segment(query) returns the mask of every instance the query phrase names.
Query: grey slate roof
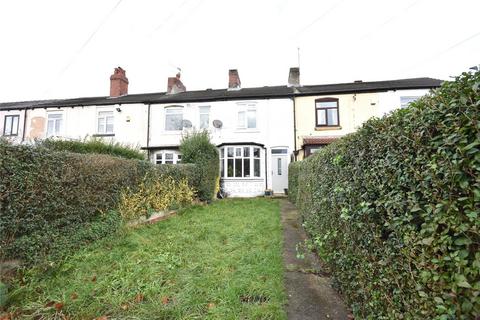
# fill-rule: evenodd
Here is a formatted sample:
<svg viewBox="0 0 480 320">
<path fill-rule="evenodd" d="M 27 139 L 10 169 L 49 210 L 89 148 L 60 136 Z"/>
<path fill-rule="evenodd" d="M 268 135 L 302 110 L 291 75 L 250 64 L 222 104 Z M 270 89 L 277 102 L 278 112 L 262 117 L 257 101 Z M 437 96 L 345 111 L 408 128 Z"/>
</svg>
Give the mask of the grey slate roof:
<svg viewBox="0 0 480 320">
<path fill-rule="evenodd" d="M 31 108 L 44 108 L 67 107 L 98 105 L 108 105 L 142 103 L 149 104 L 172 103 L 204 102 L 209 101 L 240 100 L 272 98 L 291 98 L 295 96 L 305 96 L 334 94 L 355 93 L 377 92 L 381 91 L 409 89 L 431 89 L 441 86 L 442 80 L 430 78 L 413 78 L 407 79 L 367 82 L 360 82 L 333 84 L 317 85 L 310 85 L 297 87 L 277 86 L 270 86 L 250 88 L 243 88 L 239 90 L 217 89 L 211 89 L 195 91 L 189 91 L 173 94 L 166 94 L 166 92 L 138 94 L 133 94 L 112 98 L 107 96 L 99 97 L 90 97 L 70 99 L 44 100 L 14 102 L 0 103 L 0 110 L 7 110 Z"/>
</svg>

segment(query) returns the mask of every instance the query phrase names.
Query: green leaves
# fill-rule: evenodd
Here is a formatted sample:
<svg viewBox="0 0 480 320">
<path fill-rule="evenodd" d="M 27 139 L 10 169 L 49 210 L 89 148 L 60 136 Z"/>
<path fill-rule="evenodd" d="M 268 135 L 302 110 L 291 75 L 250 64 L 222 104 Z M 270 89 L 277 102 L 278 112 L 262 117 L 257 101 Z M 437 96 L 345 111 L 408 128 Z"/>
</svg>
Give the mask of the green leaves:
<svg viewBox="0 0 480 320">
<path fill-rule="evenodd" d="M 356 318 L 389 319 L 471 319 L 480 313 L 480 218 L 480 97 L 479 93 L 480 73 L 465 73 L 452 82 L 445 82 L 443 86 L 406 109 L 399 110 L 384 118 L 369 120 L 357 131 L 326 147 L 305 160 L 290 165 L 289 186 L 290 195 L 302 213 L 307 230 L 316 239 L 321 239 L 317 247 L 332 271 L 336 281 L 355 311 Z"/>
</svg>

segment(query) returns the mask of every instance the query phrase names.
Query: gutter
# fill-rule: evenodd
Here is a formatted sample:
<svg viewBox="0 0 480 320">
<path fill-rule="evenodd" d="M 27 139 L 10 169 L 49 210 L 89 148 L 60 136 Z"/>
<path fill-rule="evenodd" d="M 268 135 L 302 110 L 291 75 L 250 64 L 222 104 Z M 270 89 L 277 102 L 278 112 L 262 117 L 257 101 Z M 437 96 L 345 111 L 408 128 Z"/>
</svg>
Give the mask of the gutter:
<svg viewBox="0 0 480 320">
<path fill-rule="evenodd" d="M 296 106 L 295 97 L 295 93 L 294 93 L 292 98 L 293 102 L 293 122 L 294 140 L 294 149 L 293 154 L 294 152 L 294 157 L 295 163 L 297 160 L 297 152 L 296 135 L 297 131 L 296 126 Z"/>
</svg>

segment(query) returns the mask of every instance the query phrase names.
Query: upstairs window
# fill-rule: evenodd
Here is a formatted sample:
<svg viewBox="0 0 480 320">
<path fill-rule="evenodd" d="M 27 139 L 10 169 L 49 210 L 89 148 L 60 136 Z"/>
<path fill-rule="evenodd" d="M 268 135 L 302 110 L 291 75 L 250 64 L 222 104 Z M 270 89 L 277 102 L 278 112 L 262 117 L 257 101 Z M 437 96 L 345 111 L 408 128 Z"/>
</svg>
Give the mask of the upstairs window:
<svg viewBox="0 0 480 320">
<path fill-rule="evenodd" d="M 202 129 L 207 129 L 209 126 L 209 119 L 210 107 L 208 106 L 202 106 L 200 107 L 199 108 L 199 128 Z"/>
<path fill-rule="evenodd" d="M 411 103 L 415 101 L 420 98 L 417 96 L 405 96 L 400 98 L 401 106 L 401 108 L 405 108 L 409 106 L 410 104 Z"/>
<path fill-rule="evenodd" d="M 113 111 L 99 111 L 97 115 L 97 133 L 100 134 L 113 134 L 114 132 L 114 116 Z"/>
<path fill-rule="evenodd" d="M 237 123 L 237 127 L 240 129 L 253 129 L 257 128 L 256 110 L 255 106 L 249 105 L 251 106 L 246 106 L 241 108 L 238 112 Z"/>
<path fill-rule="evenodd" d="M 170 107 L 165 109 L 165 130 L 168 131 L 177 131 L 182 130 L 183 126 L 182 127 L 183 117 L 183 108 L 181 107 Z"/>
<path fill-rule="evenodd" d="M 62 132 L 63 126 L 63 114 L 61 113 L 48 113 L 47 118 L 47 131 L 46 136 L 49 137 L 56 136 L 60 136 Z"/>
<path fill-rule="evenodd" d="M 323 98 L 315 100 L 316 122 L 316 126 L 318 127 L 339 126 L 339 114 L 338 99 L 334 98 Z"/>
<path fill-rule="evenodd" d="M 4 126 L 3 135 L 6 136 L 14 136 L 18 135 L 19 125 L 19 115 L 6 115 L 4 121 Z"/>
</svg>

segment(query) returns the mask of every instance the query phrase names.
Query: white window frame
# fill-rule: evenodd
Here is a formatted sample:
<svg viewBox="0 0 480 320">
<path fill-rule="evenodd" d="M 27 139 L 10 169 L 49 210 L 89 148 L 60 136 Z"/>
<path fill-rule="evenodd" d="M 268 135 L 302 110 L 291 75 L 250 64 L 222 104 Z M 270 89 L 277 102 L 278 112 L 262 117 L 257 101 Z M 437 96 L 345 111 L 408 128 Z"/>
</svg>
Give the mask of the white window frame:
<svg viewBox="0 0 480 320">
<path fill-rule="evenodd" d="M 162 150 L 155 152 L 153 156 L 153 162 L 156 164 L 180 164 L 181 162 L 182 156 L 178 151 L 174 150 Z"/>
<path fill-rule="evenodd" d="M 225 145 L 220 148 L 220 178 L 225 179 L 241 179 L 245 180 L 250 179 L 263 179 L 262 168 L 262 147 L 255 145 Z M 239 164 L 241 167 L 241 173 L 239 174 L 237 168 Z M 248 173 L 245 169 L 247 163 L 249 168 Z M 255 169 L 258 168 L 258 175 L 255 175 Z M 229 170 L 231 166 L 231 174 Z"/>
<path fill-rule="evenodd" d="M 183 106 L 169 106 L 164 108 L 164 130 L 170 132 L 178 132 L 183 130 L 184 109 Z M 180 114 L 181 116 L 180 124 L 180 128 L 178 129 L 168 129 L 168 121 L 167 117 L 170 115 L 177 115 Z"/>
<path fill-rule="evenodd" d="M 3 136 L 18 136 L 19 130 L 20 115 L 18 114 L 10 114 L 5 115 L 4 120 Z M 7 118 L 12 118 L 9 122 L 9 129 L 7 132 Z M 14 121 L 16 118 L 16 128 L 14 127 L 15 121 Z"/>
<path fill-rule="evenodd" d="M 419 99 L 421 97 L 419 96 L 401 96 L 400 99 L 400 108 L 403 108 L 401 109 L 408 107 L 410 104 L 411 103 Z"/>
<path fill-rule="evenodd" d="M 256 104 L 239 104 L 237 115 L 237 129 L 249 130 L 253 130 L 258 129 L 258 117 Z M 256 125 L 252 126 L 249 120 L 254 119 Z M 250 115 L 254 114 L 254 115 L 253 119 Z"/>
<path fill-rule="evenodd" d="M 208 129 L 210 125 L 210 111 L 211 107 L 209 106 L 199 106 L 199 129 Z M 207 121 L 206 126 L 202 126 L 202 116 L 207 116 Z"/>
<path fill-rule="evenodd" d="M 51 112 L 47 112 L 47 120 L 46 137 L 55 137 L 62 136 L 63 132 L 65 119 L 64 118 L 64 112 L 52 111 Z M 52 125 L 52 131 L 49 131 L 49 125 L 51 121 Z M 55 118 L 54 116 L 60 116 L 59 118 Z M 58 130 L 57 127 L 57 122 L 58 124 Z"/>
<path fill-rule="evenodd" d="M 97 110 L 96 121 L 96 133 L 101 135 L 105 135 L 114 134 L 115 130 L 115 115 L 113 110 L 109 109 L 99 109 Z M 107 127 L 108 123 L 108 119 L 111 119 L 111 130 L 108 130 Z M 100 121 L 102 121 L 103 128 L 101 131 L 100 128 Z"/>
</svg>

